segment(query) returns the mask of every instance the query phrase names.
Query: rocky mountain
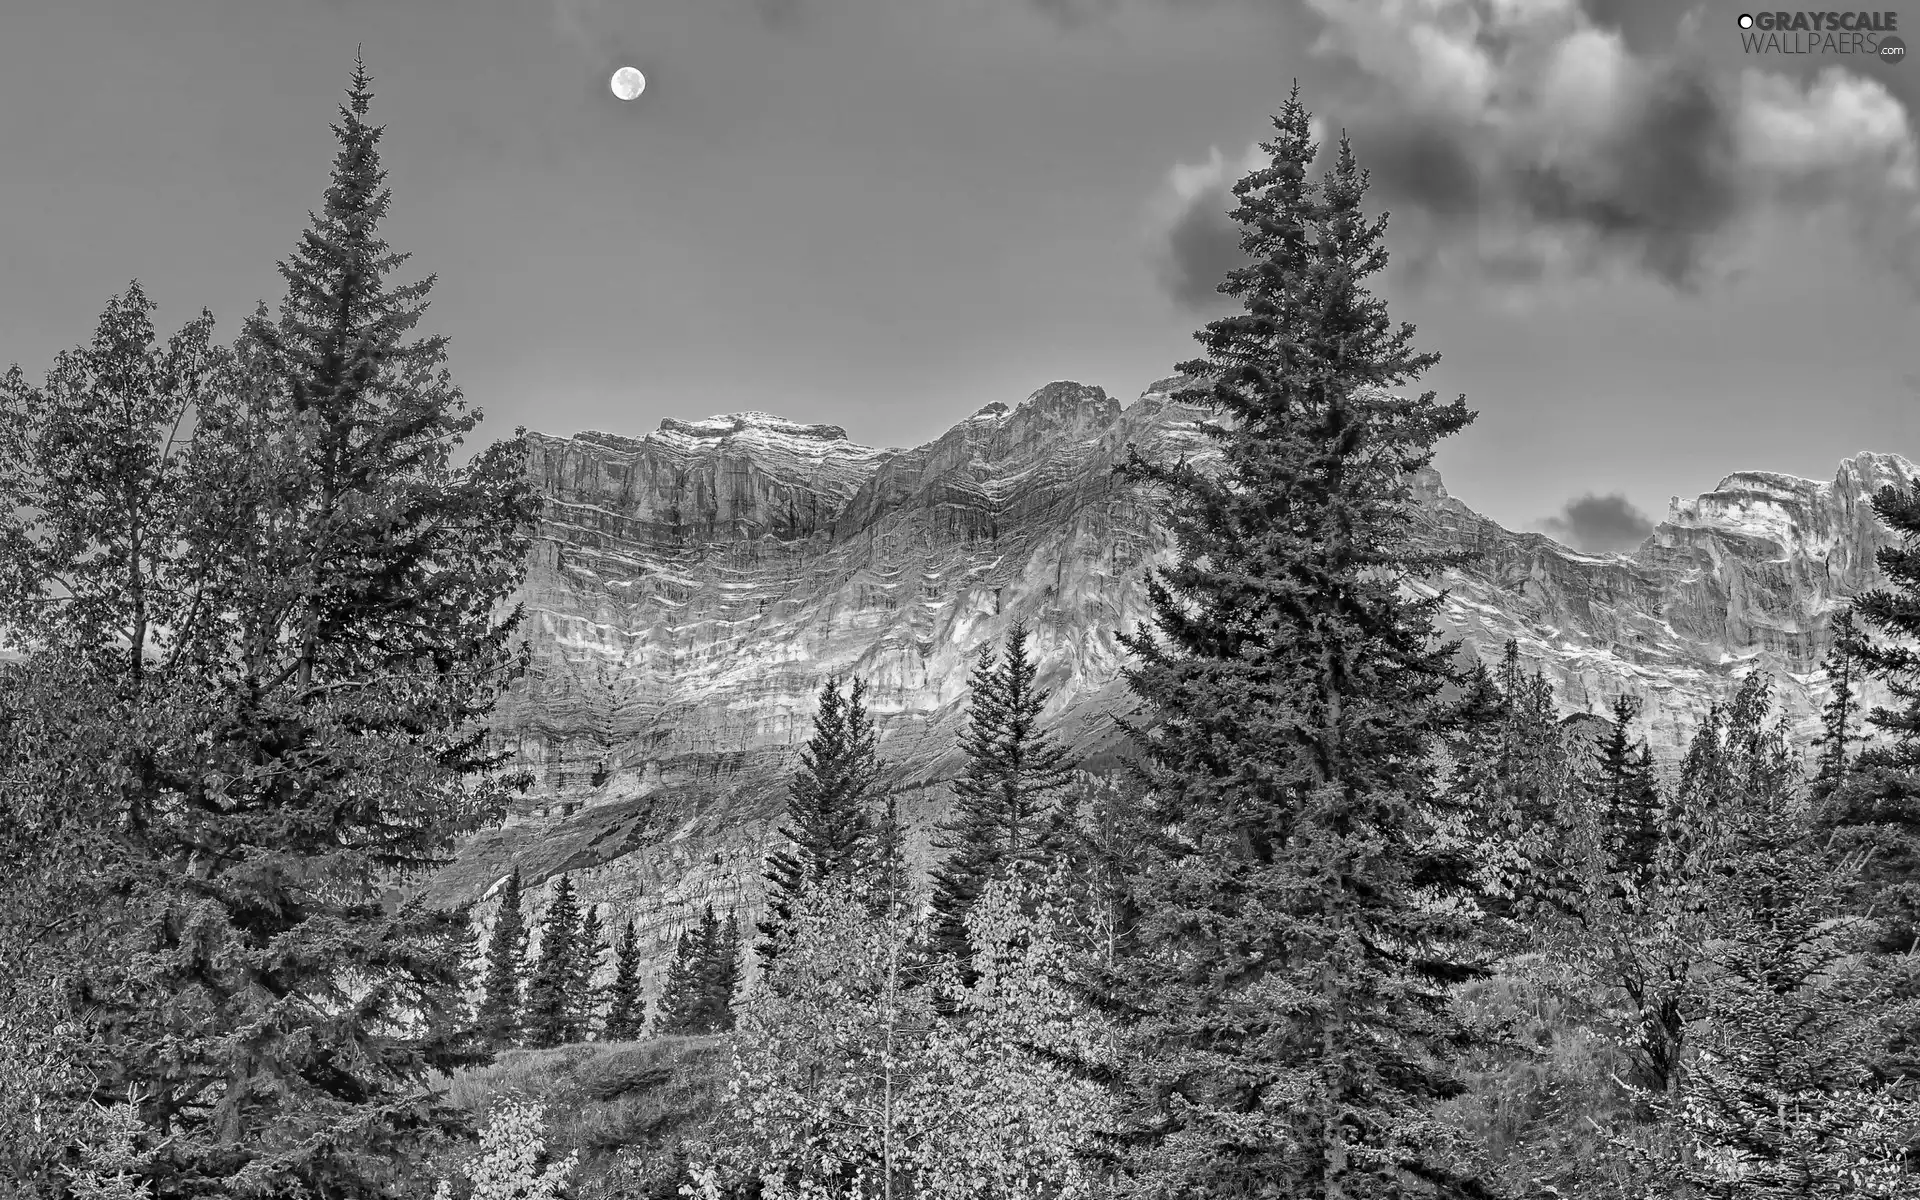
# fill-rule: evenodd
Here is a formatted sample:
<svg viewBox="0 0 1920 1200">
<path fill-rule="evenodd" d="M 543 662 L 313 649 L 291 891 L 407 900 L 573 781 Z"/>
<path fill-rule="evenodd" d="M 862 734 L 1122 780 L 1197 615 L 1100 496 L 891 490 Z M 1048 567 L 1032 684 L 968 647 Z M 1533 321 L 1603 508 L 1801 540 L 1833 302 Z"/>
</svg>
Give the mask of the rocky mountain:
<svg viewBox="0 0 1920 1200">
<path fill-rule="evenodd" d="M 472 838 L 432 888 L 445 899 L 487 896 L 516 861 L 534 884 L 566 871 L 616 926 L 630 918 L 660 953 L 705 904 L 757 916 L 759 863 L 824 678 L 865 679 L 884 754 L 923 857 L 930 826 L 944 813 L 970 662 L 1018 619 L 1030 628 L 1053 727 L 1097 771 L 1120 749 L 1110 718 L 1128 705 L 1116 635 L 1146 620 L 1144 572 L 1173 553 L 1153 497 L 1114 479 L 1129 453 L 1204 461 L 1212 452 L 1169 378 L 1125 408 L 1097 387 L 1052 383 L 1014 407 L 992 403 L 925 446 L 904 450 L 860 446 L 841 430 L 752 412 L 674 422 L 641 439 L 599 433 L 533 438 L 528 467 L 547 503 L 522 593 L 536 670 L 499 711 L 498 728 L 540 780 L 506 827 Z M 1784 709 L 1805 734 L 1825 695 L 1818 671 L 1829 613 L 1849 595 L 1879 582 L 1872 554 L 1889 540 L 1867 503 L 1882 484 L 1909 484 L 1920 471 L 1894 454 L 1858 454 L 1828 483 L 1746 471 L 1673 508 L 1648 542 L 1631 554 L 1583 555 L 1537 533 L 1512 533 L 1451 497 L 1433 471 L 1416 479 L 1422 540 L 1475 558 L 1418 588 L 1445 591 L 1444 621 L 1471 653 L 1492 659 L 1510 637 L 1554 682 L 1568 712 L 1600 712 L 1622 690 L 1643 698 L 1655 751 L 1674 757 L 1707 707 L 1754 668 L 1775 672 Z"/>
</svg>

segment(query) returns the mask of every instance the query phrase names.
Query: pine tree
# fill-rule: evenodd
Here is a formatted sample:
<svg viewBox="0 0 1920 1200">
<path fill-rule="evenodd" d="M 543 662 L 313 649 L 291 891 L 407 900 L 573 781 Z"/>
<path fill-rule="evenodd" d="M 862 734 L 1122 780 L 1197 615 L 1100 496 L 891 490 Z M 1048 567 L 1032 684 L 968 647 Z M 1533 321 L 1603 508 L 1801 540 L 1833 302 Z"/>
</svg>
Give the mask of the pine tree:
<svg viewBox="0 0 1920 1200">
<path fill-rule="evenodd" d="M 387 205 L 365 70 L 357 68 L 335 131 L 341 147 L 324 203 L 282 269 L 288 291 L 276 321 L 262 304 L 231 352 L 145 357 L 142 302 L 117 307 L 92 352 L 59 364 L 42 389 L 7 375 L 0 467 L 0 641 L 118 664 L 94 720 L 116 713 L 109 799 L 144 914 L 80 985 L 89 1038 L 114 1047 L 97 1079 L 103 1094 L 141 1093 L 141 1119 L 171 1139 L 145 1180 L 164 1198 L 221 1190 L 379 1197 L 417 1194 L 421 1142 L 459 1122 L 446 1103 L 416 1103 L 428 1073 L 484 1061 L 488 1052 L 460 1026 L 467 921 L 419 897 L 382 904 L 449 860 L 456 837 L 499 818 L 509 791 L 484 743 L 487 714 L 524 662 L 510 641 L 520 616 L 500 608 L 521 576 L 538 501 L 524 472 L 524 441 L 497 443 L 455 469 L 452 449 L 478 425 L 445 372 L 445 339 L 413 336 L 432 280 L 396 288 L 388 278 L 403 262 L 378 236 Z"/>
<path fill-rule="evenodd" d="M 1168 494 L 1180 559 L 1148 580 L 1154 626 L 1126 636 L 1129 681 L 1145 712 L 1130 728 L 1149 795 L 1137 822 L 1150 836 L 1148 863 L 1129 880 L 1141 951 L 1118 964 L 1122 1008 L 1135 1016 L 1129 1061 L 1133 1195 L 1374 1197 L 1478 1194 L 1431 1106 L 1461 1090 L 1449 1058 L 1471 1041 L 1451 1009 L 1449 987 L 1482 972 L 1465 917 L 1427 900 L 1470 889 L 1432 850 L 1433 739 L 1449 719 L 1442 689 L 1459 681 L 1450 646 L 1434 637 L 1435 600 L 1404 597 L 1400 582 L 1442 564 L 1410 548 L 1410 474 L 1430 462 L 1435 442 L 1472 420 L 1463 398 L 1448 407 L 1387 393 L 1433 365 L 1363 284 L 1385 266 L 1384 220 L 1361 215 L 1366 180 L 1343 137 L 1334 167 L 1318 184 L 1306 177 L 1316 150 L 1296 85 L 1264 147 L 1271 160 L 1235 185 L 1243 249 L 1253 258 L 1221 287 L 1245 308 L 1199 334 L 1210 356 L 1179 368 L 1196 382 L 1184 397 L 1230 418 L 1201 426 L 1221 455 L 1218 469 L 1131 457 L 1128 475 Z"/>
<path fill-rule="evenodd" d="M 629 919 L 617 949 L 615 976 L 609 990 L 610 1005 L 602 1037 L 607 1041 L 628 1041 L 640 1037 L 645 1024 L 645 1002 L 639 979 L 640 955 L 633 922 Z"/>
<path fill-rule="evenodd" d="M 843 699 L 836 677 L 823 683 L 813 734 L 801 755 L 801 765 L 789 788 L 786 823 L 779 833 L 793 848 L 768 855 L 766 875 L 766 917 L 756 926 L 763 939 L 758 949 L 764 963 L 770 963 L 779 930 L 790 913 L 792 902 L 806 884 L 831 878 L 852 879 L 866 860 L 872 835 L 867 807 L 879 774 L 876 734 L 864 704 L 864 683 L 856 678 Z"/>
<path fill-rule="evenodd" d="M 1605 835 L 1609 869 L 1644 887 L 1652 870 L 1661 836 L 1662 802 L 1654 775 L 1651 753 L 1644 741 L 1634 742 L 1630 729 L 1640 710 L 1639 699 L 1623 693 L 1612 701 L 1610 723 L 1596 750 L 1586 784 L 1596 801 Z"/>
<path fill-rule="evenodd" d="M 725 928 L 709 905 L 698 924 L 683 932 L 658 1006 L 660 1034 L 710 1034 L 732 1027 L 731 992 L 737 977 L 738 925 L 731 916 Z"/>
<path fill-rule="evenodd" d="M 907 831 L 893 795 L 887 794 L 873 823 L 874 835 L 869 869 L 863 882 L 867 902 L 873 915 L 879 917 L 898 910 L 904 912 L 912 906 L 912 885 L 907 853 Z"/>
<path fill-rule="evenodd" d="M 601 990 L 595 987 L 594 982 L 608 947 L 604 940 L 597 906 L 589 906 L 581 924 L 570 991 L 575 1037 L 571 1040 L 584 1041 L 592 1036 Z"/>
<path fill-rule="evenodd" d="M 1447 741 L 1451 766 L 1447 787 L 1437 806 L 1457 831 L 1455 851 L 1441 854 L 1449 871 L 1469 871 L 1481 881 L 1480 907 L 1500 918 L 1521 918 L 1543 904 L 1565 904 L 1574 884 L 1564 825 L 1571 764 L 1552 689 L 1538 668 L 1529 673 L 1520 660 L 1516 641 L 1509 640 L 1495 672 L 1475 661 L 1462 683 L 1462 695 L 1448 714 L 1455 727 Z"/>
<path fill-rule="evenodd" d="M 707 943 L 700 973 L 703 985 L 703 1023 L 708 1032 L 730 1032 L 735 1026 L 734 1000 L 740 977 L 741 932 L 736 914 L 730 913 L 711 941 Z"/>
<path fill-rule="evenodd" d="M 1793 788 L 1793 761 L 1781 724 L 1766 724 L 1768 681 L 1751 676 L 1729 713 L 1724 855 L 1691 881 L 1701 893 L 1712 966 L 1702 977 L 1686 1015 L 1692 1053 L 1680 1087 L 1661 1107 L 1688 1150 L 1667 1164 L 1671 1176 L 1712 1193 L 1737 1179 L 1739 1196 L 1907 1195 L 1916 1180 L 1906 1152 L 1920 1120 L 1920 1105 L 1876 1068 L 1895 1033 L 1887 1018 L 1898 1013 L 1898 972 L 1887 972 L 1860 953 L 1871 939 L 1871 921 L 1839 917 L 1863 856 L 1829 856 Z"/>
<path fill-rule="evenodd" d="M 527 936 L 522 907 L 522 879 L 520 870 L 516 865 L 501 888 L 498 913 L 487 946 L 483 997 L 477 1019 L 482 1037 L 496 1049 L 512 1045 L 520 1032 L 520 989 L 524 972 Z"/>
<path fill-rule="evenodd" d="M 1820 748 L 1815 779 L 1823 786 L 1817 790 L 1824 797 L 1849 768 L 1849 748 L 1867 740 L 1860 732 L 1861 720 L 1859 696 L 1862 636 L 1850 607 L 1836 613 L 1831 622 L 1832 641 L 1822 663 L 1822 672 L 1832 693 L 1821 711 L 1822 731 L 1813 744 Z"/>
<path fill-rule="evenodd" d="M 1066 852 L 1059 807 L 1066 799 L 1073 772 L 1066 750 L 1039 726 L 1039 716 L 1050 694 L 1034 685 L 1038 665 L 1027 656 L 1027 630 L 1016 622 L 1008 634 L 998 663 L 991 646 L 983 648 L 969 682 L 969 725 L 959 741 L 968 761 L 963 776 L 955 782 L 955 815 L 938 827 L 934 845 L 945 857 L 934 873 L 930 938 L 935 955 L 964 964 L 971 957 L 964 917 L 990 880 L 1021 874 L 1035 880 Z M 962 981 L 971 984 L 971 975 L 963 970 Z"/>
<path fill-rule="evenodd" d="M 563 875 L 558 879 L 541 931 L 538 963 L 527 986 L 523 1023 L 526 1045 L 531 1048 L 547 1048 L 580 1041 L 578 1012 L 576 1008 L 581 916 L 569 877 Z"/>
</svg>

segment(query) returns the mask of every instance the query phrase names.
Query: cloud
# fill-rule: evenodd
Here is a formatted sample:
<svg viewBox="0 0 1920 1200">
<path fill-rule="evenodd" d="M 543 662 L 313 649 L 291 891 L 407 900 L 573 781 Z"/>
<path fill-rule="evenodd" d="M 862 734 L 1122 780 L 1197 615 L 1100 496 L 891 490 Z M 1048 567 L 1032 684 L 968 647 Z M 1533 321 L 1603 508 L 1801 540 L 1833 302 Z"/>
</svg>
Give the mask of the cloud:
<svg viewBox="0 0 1920 1200">
<path fill-rule="evenodd" d="M 1066 28 L 1078 28 L 1098 19 L 1115 13 L 1119 6 L 1119 0 L 1027 0 L 1034 9 Z"/>
<path fill-rule="evenodd" d="M 1414 283 L 1432 276 L 1514 286 L 1635 272 L 1687 292 L 1728 280 L 1770 217 L 1833 219 L 1920 292 L 1920 147 L 1909 112 L 1879 79 L 1836 65 L 1802 77 L 1707 61 L 1698 17 L 1688 16 L 1656 38 L 1654 22 L 1673 18 L 1628 0 L 1302 0 L 1319 25 L 1310 51 L 1335 73 L 1324 112 L 1352 135 L 1357 155 L 1373 175 L 1375 203 L 1393 214 L 1389 241 L 1398 268 Z M 1218 247 L 1221 232 L 1183 210 L 1165 224 L 1169 256 L 1198 268 L 1209 265 L 1193 246 Z"/>
<path fill-rule="evenodd" d="M 1168 172 L 1160 220 L 1165 232 L 1156 268 L 1163 286 L 1176 301 L 1191 309 L 1205 310 L 1225 303 L 1216 290 L 1228 272 L 1246 261 L 1239 244 L 1240 230 L 1227 214 L 1237 205 L 1230 189 L 1235 181 L 1255 168 L 1264 157 L 1257 144 L 1236 159 L 1226 160 L 1217 146 L 1209 148 L 1209 159 L 1197 165 L 1177 164 Z"/>
<path fill-rule="evenodd" d="M 1239 205 L 1231 190 L 1235 183 L 1267 160 L 1257 143 L 1232 160 L 1224 157 L 1217 146 L 1210 147 L 1207 160 L 1197 164 L 1177 163 L 1167 172 L 1154 220 L 1159 232 L 1154 264 L 1161 283 L 1170 296 L 1186 308 L 1205 312 L 1231 303 L 1217 291 L 1228 272 L 1247 262 L 1240 246 L 1241 229 L 1227 214 Z M 1324 126 L 1316 116 L 1311 127 L 1315 138 L 1324 136 Z"/>
<path fill-rule="evenodd" d="M 1623 494 L 1604 495 L 1589 494 L 1568 502 L 1560 514 L 1541 520 L 1539 527 L 1557 539 L 1578 550 L 1588 553 L 1605 553 L 1629 551 L 1639 546 L 1653 531 L 1653 521 L 1630 504 Z"/>
</svg>

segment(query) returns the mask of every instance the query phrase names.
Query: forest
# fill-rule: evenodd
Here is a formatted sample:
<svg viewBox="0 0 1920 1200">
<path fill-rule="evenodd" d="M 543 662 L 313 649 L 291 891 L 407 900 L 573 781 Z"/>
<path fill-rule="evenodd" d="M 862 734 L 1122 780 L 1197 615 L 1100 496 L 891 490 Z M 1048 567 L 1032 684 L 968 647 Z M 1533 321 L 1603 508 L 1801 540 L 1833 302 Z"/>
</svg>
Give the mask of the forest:
<svg viewBox="0 0 1920 1200">
<path fill-rule="evenodd" d="M 539 516 L 520 431 L 455 467 L 454 451 L 480 424 L 448 372 L 445 340 L 416 332 L 436 279 L 401 284 L 364 65 L 339 110 L 331 185 L 280 270 L 287 291 L 222 343 L 207 312 L 163 340 L 137 282 L 36 382 L 14 366 L 0 388 L 0 844 L 0 1195 L 38 1200 L 805 1198 L 1485 1200 L 1920 1196 L 1920 497 L 1889 488 L 1873 504 L 1898 541 L 1878 559 L 1886 583 L 1835 615 L 1820 739 L 1795 745 L 1756 670 L 1712 708 L 1678 763 L 1653 758 L 1631 699 L 1577 722 L 1511 642 L 1499 662 L 1471 662 L 1402 584 L 1448 564 L 1412 547 L 1409 478 L 1474 419 L 1464 400 L 1401 394 L 1437 361 L 1368 286 L 1387 266 L 1386 219 L 1366 211 L 1367 176 L 1346 139 L 1320 147 L 1297 84 L 1274 117 L 1264 161 L 1233 188 L 1245 262 L 1219 286 L 1240 307 L 1196 333 L 1204 354 L 1184 364 L 1218 467 L 1132 455 L 1122 476 L 1162 497 L 1178 555 L 1149 578 L 1153 623 L 1121 633 L 1134 707 L 1124 770 L 1090 774 L 1054 740 L 1024 627 L 982 648 L 967 683 L 964 759 L 930 873 L 912 864 L 862 679 L 829 679 L 789 788 L 759 920 L 708 910 L 681 935 L 662 992 L 648 1005 L 633 924 L 613 928 L 559 875 L 534 923 L 518 869 L 499 886 L 495 919 L 429 906 L 418 887 L 533 783 L 488 736 L 492 707 L 530 668 L 512 600 Z M 1869 679 L 1890 689 L 1892 708 L 1860 700 Z"/>
</svg>

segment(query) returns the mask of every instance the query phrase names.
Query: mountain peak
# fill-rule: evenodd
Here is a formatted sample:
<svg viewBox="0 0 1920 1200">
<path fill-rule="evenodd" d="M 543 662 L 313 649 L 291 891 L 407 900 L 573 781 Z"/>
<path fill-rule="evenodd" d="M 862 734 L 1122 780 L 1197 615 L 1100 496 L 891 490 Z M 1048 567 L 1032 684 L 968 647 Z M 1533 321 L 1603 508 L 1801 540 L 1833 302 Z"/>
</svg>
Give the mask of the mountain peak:
<svg viewBox="0 0 1920 1200">
<path fill-rule="evenodd" d="M 843 442 L 848 440 L 844 428 L 835 425 L 798 423 L 771 413 L 759 411 L 743 411 L 711 416 L 701 420 L 684 421 L 673 418 L 663 419 L 656 434 L 699 439 L 723 439 L 744 433 L 757 433 L 822 442 Z"/>
</svg>

